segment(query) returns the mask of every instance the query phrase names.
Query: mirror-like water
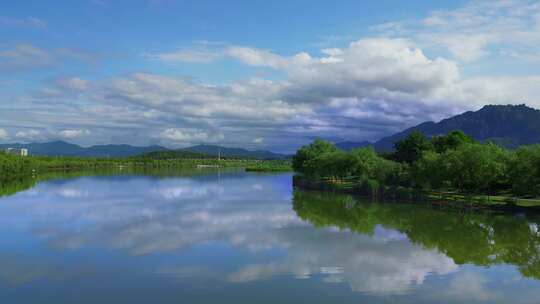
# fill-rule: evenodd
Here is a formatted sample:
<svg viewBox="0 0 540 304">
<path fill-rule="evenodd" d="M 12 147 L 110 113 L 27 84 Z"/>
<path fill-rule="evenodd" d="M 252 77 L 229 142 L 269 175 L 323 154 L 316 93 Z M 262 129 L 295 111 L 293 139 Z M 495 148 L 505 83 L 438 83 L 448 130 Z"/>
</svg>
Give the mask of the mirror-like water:
<svg viewBox="0 0 540 304">
<path fill-rule="evenodd" d="M 100 176 L 44 181 L 31 188 L 0 199 L 0 303 L 338 303 L 537 303 L 540 292 L 540 240 L 539 221 L 529 216 L 460 213 L 435 210 L 425 206 L 361 202 L 349 196 L 292 190 L 290 174 L 271 175 L 230 172 L 169 177 L 143 176 Z"/>
</svg>

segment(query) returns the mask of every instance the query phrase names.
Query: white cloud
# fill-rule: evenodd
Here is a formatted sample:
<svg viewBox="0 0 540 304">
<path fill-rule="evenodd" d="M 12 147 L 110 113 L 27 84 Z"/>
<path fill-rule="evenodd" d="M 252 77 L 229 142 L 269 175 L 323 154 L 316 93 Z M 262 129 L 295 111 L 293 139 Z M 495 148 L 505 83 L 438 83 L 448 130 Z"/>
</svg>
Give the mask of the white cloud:
<svg viewBox="0 0 540 304">
<path fill-rule="evenodd" d="M 58 132 L 59 136 L 60 136 L 67 139 L 73 139 L 88 135 L 92 134 L 91 133 L 89 130 L 85 129 L 67 129 Z"/>
<path fill-rule="evenodd" d="M 77 77 L 73 77 L 71 78 L 67 78 L 58 80 L 58 87 L 73 91 L 84 91 L 88 89 L 89 87 L 89 81 Z"/>
<path fill-rule="evenodd" d="M 9 133 L 4 129 L 0 128 L 0 140 L 4 140 L 9 139 Z"/>
<path fill-rule="evenodd" d="M 288 61 L 284 58 L 269 51 L 246 47 L 232 46 L 227 49 L 226 52 L 228 56 L 235 58 L 246 64 L 254 66 L 266 66 L 279 69 L 288 67 Z"/>
<path fill-rule="evenodd" d="M 245 65 L 277 70 L 279 78 L 271 80 L 259 76 L 218 85 L 154 73 L 132 73 L 91 81 L 78 77 L 61 79 L 41 89 L 30 115 L 36 127 L 60 130 L 68 123 L 82 129 L 91 128 L 93 137 L 106 135 L 126 139 L 151 138 L 152 143 L 161 140 L 166 144 L 194 141 L 213 142 L 219 133 L 232 145 L 266 146 L 291 151 L 316 136 L 346 140 L 373 140 L 427 120 L 436 120 L 468 110 L 475 110 L 485 104 L 508 104 L 525 103 L 540 108 L 539 75 L 532 69 L 524 76 L 490 76 L 477 72 L 474 77 L 467 74 L 470 62 L 495 54 L 518 60 L 534 61 L 540 48 L 540 19 L 539 6 L 524 2 L 475 2 L 460 9 L 434 12 L 422 19 L 376 26 L 387 37 L 369 37 L 353 41 L 344 47 L 326 46 L 320 52 L 288 54 L 284 55 L 256 47 L 194 41 L 191 47 L 147 56 L 165 62 L 196 62 L 205 63 L 224 58 L 232 58 Z M 36 60 L 16 59 L 31 57 L 22 51 L 12 52 L 0 50 L 0 68 L 9 56 L 11 66 L 18 61 L 29 63 Z M 11 115 L 0 113 L 3 120 L 15 123 Z M 260 144 L 254 138 L 265 138 Z M 102 133 L 93 131 L 102 126 Z M 58 55 L 51 55 L 54 62 Z"/>
<path fill-rule="evenodd" d="M 163 131 L 160 135 L 161 138 L 175 142 L 184 143 L 200 143 L 217 142 L 224 139 L 224 136 L 221 134 L 209 134 L 206 132 L 200 130 L 188 129 L 169 128 Z"/>
<path fill-rule="evenodd" d="M 228 86 L 217 86 L 200 84 L 181 79 L 146 73 L 131 74 L 126 78 L 119 78 L 112 81 L 104 87 L 101 98 L 107 101 L 126 101 L 130 103 L 156 109 L 161 111 L 179 114 L 183 117 L 189 117 L 201 119 L 219 119 L 223 118 L 255 121 L 278 120 L 293 116 L 302 110 L 302 106 L 290 106 L 278 99 L 279 85 L 271 81 L 255 79 L 234 83 Z"/>
<path fill-rule="evenodd" d="M 14 71 L 22 71 L 38 69 L 59 65 L 70 60 L 90 62 L 95 62 L 97 57 L 93 54 L 81 50 L 64 48 L 56 49 L 46 49 L 30 44 L 19 44 L 15 45 L 9 45 L 0 50 L 0 70 Z"/>
<path fill-rule="evenodd" d="M 46 51 L 40 48 L 31 45 L 25 44 L 20 44 L 11 48 L 0 50 L 0 69 L 6 69 L 10 70 L 21 69 L 36 68 L 48 66 L 52 64 L 54 60 L 52 56 Z"/>
<path fill-rule="evenodd" d="M 488 301 L 493 302 L 500 300 L 498 292 L 487 286 L 488 282 L 487 278 L 477 273 L 469 272 L 463 272 L 456 275 L 456 277 L 452 279 L 447 289 L 442 291 L 443 297 L 448 299 L 457 300 L 461 302 L 479 301 L 484 302 Z"/>
<path fill-rule="evenodd" d="M 177 51 L 166 53 L 152 54 L 148 55 L 149 58 L 165 62 L 172 63 L 176 62 L 199 63 L 209 63 L 215 61 L 221 57 L 220 53 L 212 50 L 204 49 L 182 49 Z"/>
<path fill-rule="evenodd" d="M 16 18 L 0 17 L 0 26 L 10 27 L 29 28 L 33 28 L 42 29 L 46 27 L 48 25 L 42 20 L 34 17 L 22 18 Z"/>
<path fill-rule="evenodd" d="M 18 131 L 15 135 L 15 137 L 26 140 L 34 140 L 40 138 L 41 134 L 40 131 L 34 129 L 30 129 L 28 130 L 22 131 Z"/>
<path fill-rule="evenodd" d="M 253 78 L 222 85 L 210 85 L 186 79 L 150 73 L 138 73 L 90 82 L 77 77 L 57 81 L 51 91 L 43 96 L 57 102 L 59 98 L 75 98 L 85 105 L 74 108 L 83 121 L 96 125 L 103 124 L 131 129 L 135 132 L 144 132 L 148 138 L 160 139 L 165 144 L 178 144 L 200 142 L 215 142 L 225 138 L 233 144 L 244 145 L 286 146 L 288 137 L 298 145 L 309 141 L 312 136 L 334 137 L 337 133 L 343 139 L 355 140 L 376 139 L 426 120 L 435 120 L 467 110 L 475 109 L 487 103 L 505 104 L 525 102 L 538 107 L 537 76 L 500 78 L 490 77 L 463 78 L 457 62 L 441 57 L 429 57 L 412 39 L 366 38 L 351 43 L 346 47 L 321 50 L 321 58 L 303 53 L 289 57 L 284 57 L 268 51 L 251 48 L 236 48 L 235 54 L 242 63 L 257 66 L 265 66 L 280 70 L 285 76 L 279 80 Z M 254 138 L 265 138 L 262 143 L 254 142 Z"/>
<path fill-rule="evenodd" d="M 253 139 L 253 143 L 258 144 L 262 144 L 264 142 L 264 138 L 260 137 L 258 138 Z"/>
<path fill-rule="evenodd" d="M 419 20 L 390 23 L 394 26 L 380 26 L 375 29 L 392 36 L 407 36 L 415 39 L 424 46 L 441 48 L 441 51 L 447 50 L 455 58 L 466 63 L 475 61 L 492 54 L 511 53 L 515 53 L 517 49 L 527 49 L 525 56 L 534 58 L 540 54 L 540 4 L 536 1 L 521 0 L 511 1 L 499 0 L 497 1 L 471 1 L 463 7 L 452 10 L 433 11 L 429 16 Z"/>
</svg>

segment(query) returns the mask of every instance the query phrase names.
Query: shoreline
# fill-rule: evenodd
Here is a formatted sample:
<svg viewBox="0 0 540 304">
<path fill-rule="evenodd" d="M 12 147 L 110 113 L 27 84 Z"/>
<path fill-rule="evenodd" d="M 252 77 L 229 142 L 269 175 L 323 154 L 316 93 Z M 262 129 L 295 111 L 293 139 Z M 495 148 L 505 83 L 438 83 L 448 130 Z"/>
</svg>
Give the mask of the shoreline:
<svg viewBox="0 0 540 304">
<path fill-rule="evenodd" d="M 417 204 L 427 204 L 444 209 L 472 210 L 477 211 L 483 210 L 499 212 L 512 213 L 527 212 L 540 213 L 540 198 L 536 199 L 519 198 L 504 196 L 471 195 L 454 192 L 428 191 L 423 191 L 402 187 L 385 187 L 381 186 L 375 189 L 369 189 L 363 188 L 361 184 L 348 181 L 334 181 L 334 182 L 322 180 L 313 181 L 300 175 L 294 175 L 292 181 L 293 188 L 299 190 L 348 194 L 377 201 L 396 203 Z"/>
</svg>

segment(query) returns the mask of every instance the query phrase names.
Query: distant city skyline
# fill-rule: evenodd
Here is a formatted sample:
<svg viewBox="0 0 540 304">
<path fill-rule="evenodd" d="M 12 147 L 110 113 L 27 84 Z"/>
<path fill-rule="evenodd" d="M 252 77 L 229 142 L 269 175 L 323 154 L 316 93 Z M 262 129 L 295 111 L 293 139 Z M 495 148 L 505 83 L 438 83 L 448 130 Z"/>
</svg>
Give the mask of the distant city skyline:
<svg viewBox="0 0 540 304">
<path fill-rule="evenodd" d="M 367 1 L 344 0 L 337 3 L 301 0 L 285 1 L 141 1 L 88 0 L 81 1 L 4 1 L 0 15 L 0 143 L 63 140 L 85 146 L 100 144 L 162 145 L 173 149 L 204 143 L 288 153 L 318 137 L 338 141 L 372 141 L 428 120 L 434 121 L 469 110 L 477 110 L 486 104 L 524 104 L 540 109 L 540 1 L 514 0 L 484 1 Z"/>
</svg>

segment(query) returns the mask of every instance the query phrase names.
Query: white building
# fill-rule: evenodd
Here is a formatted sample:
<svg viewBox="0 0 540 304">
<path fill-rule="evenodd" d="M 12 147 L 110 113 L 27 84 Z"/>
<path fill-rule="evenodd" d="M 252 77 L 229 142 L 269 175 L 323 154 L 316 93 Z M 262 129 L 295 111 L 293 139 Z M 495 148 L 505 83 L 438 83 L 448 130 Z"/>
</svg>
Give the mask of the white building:
<svg viewBox="0 0 540 304">
<path fill-rule="evenodd" d="M 7 148 L 5 151 L 6 153 L 14 155 L 23 156 L 28 156 L 28 150 L 24 148 Z"/>
</svg>

